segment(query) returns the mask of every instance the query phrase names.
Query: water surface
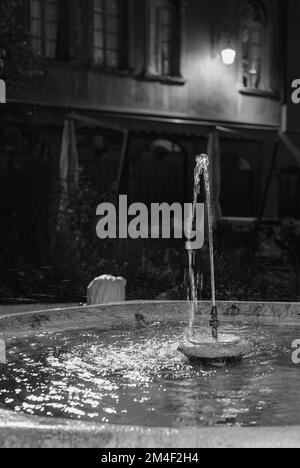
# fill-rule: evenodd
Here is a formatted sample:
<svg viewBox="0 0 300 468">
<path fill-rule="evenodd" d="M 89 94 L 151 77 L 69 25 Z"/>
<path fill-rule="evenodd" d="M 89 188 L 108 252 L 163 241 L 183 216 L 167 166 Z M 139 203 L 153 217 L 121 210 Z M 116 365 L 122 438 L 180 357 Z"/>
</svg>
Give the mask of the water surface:
<svg viewBox="0 0 300 468">
<path fill-rule="evenodd" d="M 252 342 L 253 352 L 239 365 L 228 369 L 208 370 L 190 365 L 176 350 L 183 334 L 183 324 L 176 326 L 165 324 L 142 329 L 101 332 L 96 329 L 53 334 L 45 333 L 37 337 L 14 342 L 8 351 L 9 364 L 0 368 L 0 406 L 22 413 L 50 417 L 69 418 L 102 423 L 129 424 L 165 427 L 231 425 L 253 426 L 300 425 L 300 367 L 291 363 L 292 341 L 300 337 L 300 329 L 244 326 L 238 327 L 228 326 L 225 331 L 232 333 L 237 331 Z"/>
</svg>

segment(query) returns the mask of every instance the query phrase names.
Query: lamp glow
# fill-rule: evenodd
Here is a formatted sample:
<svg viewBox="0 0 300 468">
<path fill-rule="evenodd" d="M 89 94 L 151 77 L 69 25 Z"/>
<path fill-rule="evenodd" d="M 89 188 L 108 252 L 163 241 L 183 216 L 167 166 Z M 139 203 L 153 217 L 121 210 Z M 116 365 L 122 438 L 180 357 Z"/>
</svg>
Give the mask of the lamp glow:
<svg viewBox="0 0 300 468">
<path fill-rule="evenodd" d="M 221 51 L 222 59 L 224 64 L 229 66 L 234 64 L 236 56 L 236 51 L 232 48 L 229 47 Z"/>
</svg>

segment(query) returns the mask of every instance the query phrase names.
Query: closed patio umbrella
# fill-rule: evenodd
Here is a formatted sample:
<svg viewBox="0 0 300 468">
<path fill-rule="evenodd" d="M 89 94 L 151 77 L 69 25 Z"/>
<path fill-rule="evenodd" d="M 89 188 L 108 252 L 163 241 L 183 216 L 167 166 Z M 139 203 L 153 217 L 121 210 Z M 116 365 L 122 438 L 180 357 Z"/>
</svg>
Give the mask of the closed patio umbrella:
<svg viewBox="0 0 300 468">
<path fill-rule="evenodd" d="M 61 193 L 59 207 L 59 215 L 57 225 L 58 231 L 64 231 L 66 227 L 64 214 L 65 214 L 68 204 L 69 192 L 70 184 L 77 186 L 79 179 L 79 162 L 74 121 L 67 119 L 64 124 L 61 150 L 59 166 L 59 174 L 61 186 Z"/>
<path fill-rule="evenodd" d="M 69 182 L 74 182 L 72 183 L 78 184 L 79 180 L 79 159 L 77 147 L 76 134 L 75 129 L 75 125 L 74 121 L 69 119 L 65 121 L 64 126 L 60 159 L 60 164 L 59 168 L 60 178 L 65 188 L 67 189 Z"/>
</svg>

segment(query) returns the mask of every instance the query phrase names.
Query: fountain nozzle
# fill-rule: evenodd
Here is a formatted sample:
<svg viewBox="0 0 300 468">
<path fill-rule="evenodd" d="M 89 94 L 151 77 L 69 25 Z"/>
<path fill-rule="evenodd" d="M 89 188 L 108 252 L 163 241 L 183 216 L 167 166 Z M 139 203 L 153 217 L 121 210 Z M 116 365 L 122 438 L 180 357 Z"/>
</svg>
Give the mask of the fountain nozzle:
<svg viewBox="0 0 300 468">
<path fill-rule="evenodd" d="M 218 341 L 218 335 L 220 324 L 219 320 L 218 319 L 218 314 L 217 307 L 215 306 L 212 307 L 211 317 L 210 326 L 212 329 L 212 338 L 216 341 Z"/>
</svg>

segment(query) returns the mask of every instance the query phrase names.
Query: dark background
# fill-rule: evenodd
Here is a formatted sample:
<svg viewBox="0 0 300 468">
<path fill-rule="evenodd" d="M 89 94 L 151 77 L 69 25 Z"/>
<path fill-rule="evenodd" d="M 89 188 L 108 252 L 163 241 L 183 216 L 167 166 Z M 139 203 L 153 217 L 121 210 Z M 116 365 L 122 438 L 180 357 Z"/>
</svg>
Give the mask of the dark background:
<svg viewBox="0 0 300 468">
<path fill-rule="evenodd" d="M 300 204 L 300 170 L 299 129 L 300 107 L 291 103 L 291 81 L 300 77 L 299 41 L 300 5 L 298 1 L 265 0 L 259 1 L 101 0 L 97 1 L 67 0 L 2 0 L 0 7 L 0 26 L 1 78 L 6 80 L 8 103 L 0 107 L 1 140 L 0 145 L 0 301 L 6 303 L 25 302 L 84 302 L 87 284 L 96 276 L 103 274 L 123 275 L 128 281 L 128 299 L 185 299 L 187 257 L 183 242 L 167 241 L 100 241 L 96 236 L 96 206 L 102 201 L 114 201 L 119 193 L 127 194 L 130 202 L 191 202 L 195 156 L 207 150 L 210 136 L 217 131 L 220 147 L 219 170 L 214 168 L 212 189 L 222 208 L 222 218 L 215 224 L 217 299 L 298 301 L 300 294 Z M 63 188 L 59 170 L 64 122 L 68 119 L 74 121 L 79 159 L 79 183 L 71 170 L 67 176 L 68 196 L 62 205 Z M 199 273 L 204 279 L 201 298 L 210 297 L 207 247 L 198 254 Z M 228 67 L 221 61 L 221 50 L 230 46 L 236 50 L 236 63 Z"/>
</svg>

